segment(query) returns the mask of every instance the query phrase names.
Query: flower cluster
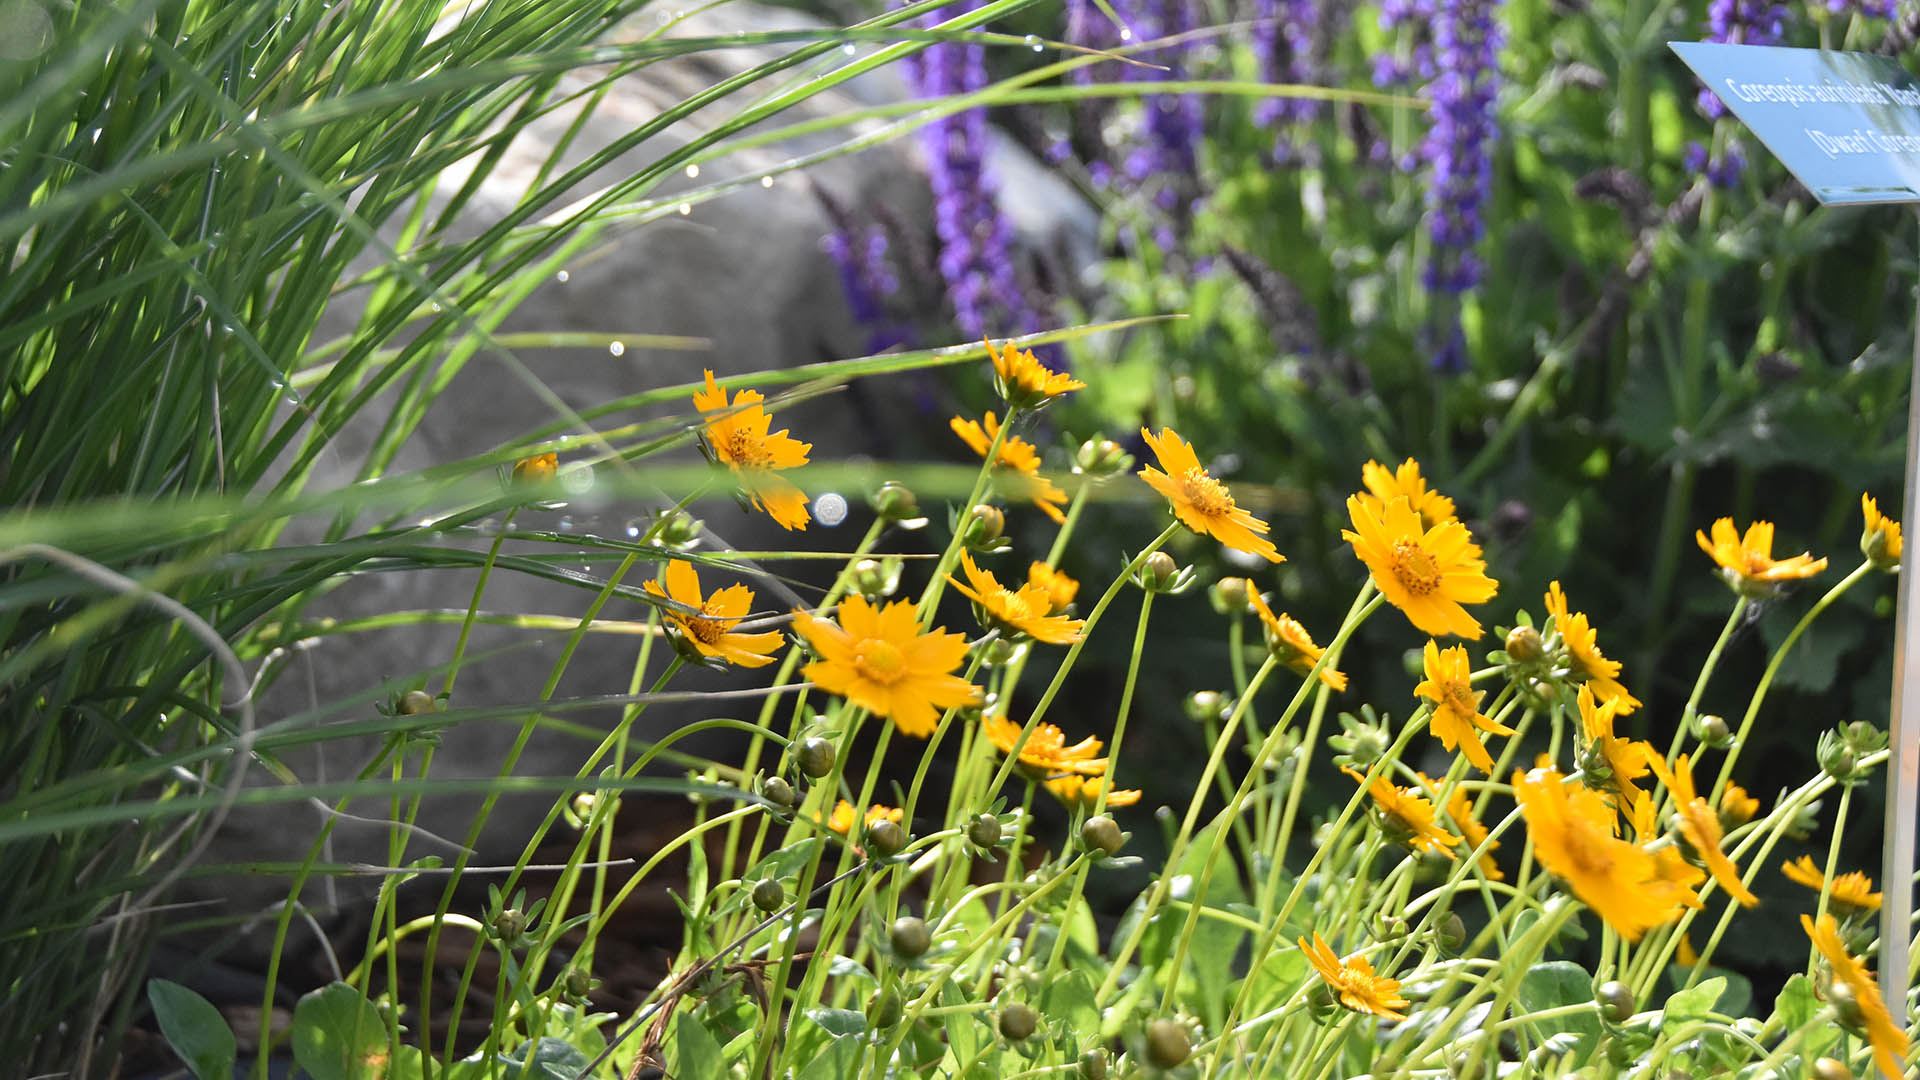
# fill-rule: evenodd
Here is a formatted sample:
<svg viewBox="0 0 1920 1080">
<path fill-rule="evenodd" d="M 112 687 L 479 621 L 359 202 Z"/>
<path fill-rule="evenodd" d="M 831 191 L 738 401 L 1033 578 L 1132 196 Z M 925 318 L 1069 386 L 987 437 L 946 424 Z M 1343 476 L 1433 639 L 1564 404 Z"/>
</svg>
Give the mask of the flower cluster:
<svg viewBox="0 0 1920 1080">
<path fill-rule="evenodd" d="M 1706 40 L 1713 43 L 1769 46 L 1781 44 L 1784 38 L 1786 26 L 1793 16 L 1790 9 L 1778 0 L 1711 0 L 1708 7 Z M 1727 114 L 1725 104 L 1710 90 L 1703 88 L 1698 92 L 1697 105 L 1709 119 L 1716 119 Z"/>
<path fill-rule="evenodd" d="M 1486 232 L 1482 211 L 1492 189 L 1492 148 L 1498 136 L 1494 103 L 1499 87 L 1498 55 L 1502 37 L 1496 18 L 1499 0 L 1439 0 L 1433 18 L 1434 76 L 1427 88 L 1433 123 L 1417 155 L 1426 175 L 1427 228 L 1432 247 L 1422 281 L 1430 291 L 1452 294 L 1469 292 L 1481 281 L 1482 265 L 1476 251 Z"/>
</svg>

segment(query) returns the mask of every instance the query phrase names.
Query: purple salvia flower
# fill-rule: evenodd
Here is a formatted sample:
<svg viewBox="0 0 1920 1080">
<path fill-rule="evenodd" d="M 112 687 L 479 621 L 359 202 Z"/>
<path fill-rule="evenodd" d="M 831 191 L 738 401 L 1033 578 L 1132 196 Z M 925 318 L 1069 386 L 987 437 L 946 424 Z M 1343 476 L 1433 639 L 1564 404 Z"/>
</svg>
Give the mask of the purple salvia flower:
<svg viewBox="0 0 1920 1080">
<path fill-rule="evenodd" d="M 1434 21 L 1438 15 L 1438 0 L 1383 0 L 1379 17 L 1380 27 L 1391 36 L 1409 35 L 1411 39 L 1407 57 L 1403 59 L 1392 52 L 1383 53 L 1373 58 L 1373 78 L 1375 85 L 1384 88 L 1433 79 L 1436 73 L 1432 38 Z"/>
<path fill-rule="evenodd" d="M 1431 243 L 1429 263 L 1422 276 L 1429 291 L 1457 294 L 1472 290 L 1481 280 L 1482 266 L 1475 252 L 1486 231 L 1482 211 L 1492 189 L 1492 148 L 1497 136 L 1495 102 L 1499 81 L 1497 60 L 1502 37 L 1494 14 L 1500 0 L 1442 0 L 1432 22 L 1435 77 L 1426 89 L 1434 122 L 1415 156 L 1431 177 L 1426 185 L 1426 220 Z"/>
<path fill-rule="evenodd" d="M 1174 232 L 1184 234 L 1199 185 L 1198 150 L 1204 119 L 1204 104 L 1198 95 L 1153 94 L 1142 97 L 1140 104 L 1144 114 L 1145 139 L 1131 151 L 1121 167 L 1129 185 L 1149 189 L 1155 206 L 1179 223 Z M 1197 26 L 1195 0 L 1127 0 L 1114 6 L 1134 41 L 1151 41 L 1188 32 Z M 1151 82 L 1181 80 L 1189 77 L 1184 58 L 1192 49 L 1191 42 L 1182 42 L 1143 54 L 1165 70 L 1137 67 L 1127 68 L 1127 78 Z"/>
<path fill-rule="evenodd" d="M 1252 47 L 1261 80 L 1272 83 L 1311 84 L 1318 81 L 1318 51 L 1314 28 L 1320 16 L 1315 0 L 1255 0 L 1253 12 Z M 1255 106 L 1253 117 L 1256 125 L 1263 127 L 1311 120 L 1322 104 L 1306 98 L 1265 98 Z"/>
<path fill-rule="evenodd" d="M 935 229 L 941 246 L 937 264 L 947 284 L 958 327 L 970 337 L 1028 332 L 1039 323 L 1020 286 L 1011 255 L 1011 228 L 995 202 L 996 185 L 984 166 L 989 137 L 984 108 L 972 108 L 934 121 L 922 129 L 921 136 L 934 198 Z M 988 85 L 984 45 L 944 41 L 926 48 L 908 63 L 908 75 L 921 97 L 942 97 L 973 92 Z M 971 0 L 962 0 L 961 4 L 930 13 L 930 25 L 978 5 Z"/>
</svg>

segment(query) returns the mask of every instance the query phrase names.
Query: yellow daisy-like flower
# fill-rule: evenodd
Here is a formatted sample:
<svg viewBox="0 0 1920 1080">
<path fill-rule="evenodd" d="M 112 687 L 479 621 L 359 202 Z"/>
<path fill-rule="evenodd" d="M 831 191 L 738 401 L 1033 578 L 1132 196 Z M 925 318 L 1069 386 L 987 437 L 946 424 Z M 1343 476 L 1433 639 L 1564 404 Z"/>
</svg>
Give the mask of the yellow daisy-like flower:
<svg viewBox="0 0 1920 1080">
<path fill-rule="evenodd" d="M 1297 942 L 1311 964 L 1346 1008 L 1395 1020 L 1405 1020 L 1408 1001 L 1398 995 L 1400 982 L 1377 975 L 1370 961 L 1361 953 L 1342 960 L 1315 931 L 1311 943 L 1302 936 Z"/>
<path fill-rule="evenodd" d="M 1898 1080 L 1903 1074 L 1902 1058 L 1909 1052 L 1906 1032 L 1895 1023 L 1882 998 L 1874 978 L 1861 962 L 1849 955 L 1839 937 L 1836 921 L 1831 914 L 1823 915 L 1817 923 L 1810 916 L 1802 914 L 1801 921 L 1810 938 L 1832 968 L 1834 979 L 1851 991 L 1859 1014 L 1857 1018 L 1841 1017 L 1863 1027 L 1878 1067 L 1889 1080 Z"/>
<path fill-rule="evenodd" d="M 1061 394 L 1084 388 L 1086 384 L 1061 373 L 1053 372 L 1038 361 L 1031 351 L 1018 350 L 1010 341 L 997 349 L 989 339 L 983 342 L 992 361 L 998 390 L 1013 408 L 1040 408 Z"/>
<path fill-rule="evenodd" d="M 1476 729 L 1499 735 L 1514 735 L 1515 731 L 1494 721 L 1478 710 L 1485 692 L 1473 690 L 1470 683 L 1471 664 L 1465 646 L 1454 646 L 1442 651 L 1431 638 L 1423 652 L 1425 680 L 1415 687 L 1415 694 L 1433 703 L 1430 729 L 1450 752 L 1459 749 L 1480 772 L 1490 774 L 1494 766 L 1492 757 L 1476 733 Z"/>
<path fill-rule="evenodd" d="M 1617 702 L 1618 715 L 1628 715 L 1642 704 L 1617 679 L 1622 663 L 1604 657 L 1597 645 L 1597 633 L 1584 613 L 1571 612 L 1566 597 L 1557 580 L 1550 583 L 1545 602 L 1568 653 L 1574 672 L 1592 686 L 1602 702 Z"/>
<path fill-rule="evenodd" d="M 665 588 L 653 580 L 644 582 L 644 589 L 653 596 L 669 599 L 692 610 L 684 611 L 662 604 L 660 611 L 678 632 L 680 639 L 698 655 L 745 667 L 759 667 L 772 662 L 772 654 L 782 646 L 783 634 L 773 631 L 754 634 L 733 633 L 731 629 L 751 611 L 754 593 L 739 583 L 722 589 L 703 599 L 696 571 L 691 562 L 671 559 L 665 571 Z"/>
<path fill-rule="evenodd" d="M 1690 939 L 1690 935 L 1683 933 L 1676 949 L 1675 963 L 1688 967 L 1698 966 L 1701 962 L 1701 958 Z"/>
<path fill-rule="evenodd" d="M 1452 520 L 1427 528 L 1405 497 L 1386 502 L 1377 513 L 1357 496 L 1349 496 L 1347 507 L 1354 529 L 1341 534 L 1369 570 L 1373 582 L 1387 600 L 1403 612 L 1415 627 L 1433 636 L 1452 634 L 1471 639 L 1482 637 L 1482 627 L 1461 605 L 1483 603 L 1496 595 L 1498 584 L 1485 574 L 1485 562 L 1464 525 Z"/>
<path fill-rule="evenodd" d="M 1250 605 L 1262 624 L 1268 648 L 1279 662 L 1302 676 L 1307 675 L 1320 660 L 1325 651 L 1316 645 L 1303 625 L 1285 613 L 1275 614 L 1250 582 L 1246 594 Z M 1319 680 L 1334 691 L 1344 692 L 1348 684 L 1347 675 L 1328 666 L 1320 672 Z"/>
<path fill-rule="evenodd" d="M 829 829 L 842 836 L 848 836 L 855 823 L 856 815 L 855 808 L 845 800 L 839 800 L 831 813 L 827 824 Z M 869 826 L 884 819 L 899 825 L 903 822 L 903 809 L 876 804 L 870 806 L 864 817 L 864 824 Z"/>
<path fill-rule="evenodd" d="M 555 452 L 546 452 L 519 459 L 511 468 L 511 480 L 516 483 L 542 483 L 552 480 L 557 472 L 558 458 Z"/>
<path fill-rule="evenodd" d="M 1668 845 L 1653 852 L 1656 872 L 1659 879 L 1679 889 L 1678 900 L 1681 905 L 1696 910 L 1704 910 L 1704 905 L 1695 891 L 1707 878 L 1707 874 L 1687 861 L 1676 846 Z"/>
<path fill-rule="evenodd" d="M 1342 767 L 1341 771 L 1366 788 L 1380 817 L 1382 826 L 1391 838 L 1415 850 L 1438 852 L 1454 858 L 1452 850 L 1463 839 L 1438 826 L 1434 805 L 1414 789 L 1401 788 L 1382 778 L 1376 778 L 1369 782 L 1364 775 L 1348 767 Z"/>
<path fill-rule="evenodd" d="M 1358 495 L 1379 515 L 1385 504 L 1396 498 L 1406 498 L 1415 513 L 1420 516 L 1425 527 L 1431 528 L 1444 522 L 1457 520 L 1455 504 L 1451 498 L 1429 489 L 1415 459 L 1409 458 L 1391 472 L 1377 461 L 1369 460 L 1363 468 L 1363 484 L 1367 491 Z"/>
<path fill-rule="evenodd" d="M 1103 744 L 1099 738 L 1090 736 L 1072 745 L 1066 745 L 1064 731 L 1052 724 L 1043 722 L 1036 725 L 1020 749 L 1018 760 L 1023 770 L 1038 779 L 1064 774 L 1099 776 L 1106 772 L 1108 760 L 1098 756 Z M 982 717 L 983 730 L 989 741 L 1003 753 L 1011 753 L 1023 730 L 1023 726 L 998 713 Z"/>
<path fill-rule="evenodd" d="M 1566 884 L 1573 894 L 1629 941 L 1637 941 L 1648 928 L 1671 920 L 1690 896 L 1686 888 L 1664 871 L 1662 861 L 1636 845 L 1614 837 L 1614 812 L 1599 794 L 1579 787 L 1568 788 L 1559 772 L 1549 769 L 1515 773 L 1511 782 L 1539 862 Z"/>
<path fill-rule="evenodd" d="M 1472 800 L 1457 786 L 1448 799 L 1445 807 L 1448 818 L 1461 833 L 1463 840 L 1462 846 L 1470 852 L 1487 840 L 1491 830 L 1473 816 Z M 1501 847 L 1500 841 L 1493 841 L 1483 854 L 1478 864 L 1484 876 L 1489 880 L 1504 880 L 1504 876 L 1492 854 Z M 1422 781 L 1437 791 L 1441 783 L 1421 772 Z"/>
<path fill-rule="evenodd" d="M 1080 586 L 1075 579 L 1043 562 L 1034 561 L 1028 569 L 1028 582 L 1030 586 L 1036 586 L 1045 590 L 1048 598 L 1048 611 L 1053 614 L 1062 614 L 1073 604 Z"/>
<path fill-rule="evenodd" d="M 1059 508 L 1068 502 L 1068 494 L 1038 473 L 1042 459 L 1034 446 L 1018 436 L 1010 435 L 1001 442 L 995 462 L 997 480 L 1016 497 L 1030 500 L 1056 524 L 1065 524 L 1065 513 Z M 984 457 L 1001 427 L 995 412 L 988 411 L 984 417 L 984 424 L 956 416 L 950 419 L 949 426 L 975 453 Z"/>
<path fill-rule="evenodd" d="M 1213 537 L 1228 548 L 1254 554 L 1276 563 L 1284 560 L 1273 543 L 1264 537 L 1270 527 L 1237 505 L 1225 485 L 1209 476 L 1191 446 L 1171 429 L 1163 427 L 1158 437 L 1143 427 L 1142 435 L 1153 450 L 1161 469 L 1145 466 L 1137 475 L 1169 502 L 1177 519 L 1193 532 Z"/>
<path fill-rule="evenodd" d="M 1657 753 L 1649 758 L 1649 765 L 1674 796 L 1676 820 L 1682 836 L 1693 849 L 1714 879 L 1745 907 L 1755 906 L 1759 901 L 1742 882 L 1737 866 L 1720 850 L 1723 832 L 1718 815 L 1696 791 L 1691 774 L 1689 756 L 1681 753 L 1671 769 Z"/>
<path fill-rule="evenodd" d="M 1744 825 L 1756 816 L 1760 808 L 1760 801 L 1751 795 L 1739 784 L 1730 782 L 1722 796 L 1719 812 L 1719 816 L 1724 828 L 1731 829 Z"/>
<path fill-rule="evenodd" d="M 1737 531 L 1731 518 L 1721 518 L 1712 523 L 1711 540 L 1706 533 L 1696 531 L 1697 544 L 1720 566 L 1723 579 L 1740 594 L 1752 597 L 1771 596 L 1780 584 L 1792 580 L 1807 578 L 1825 569 L 1827 562 L 1826 558 L 1815 559 L 1807 553 L 1776 561 L 1771 555 L 1775 528 L 1771 522 L 1754 521 L 1742 536 Z"/>
<path fill-rule="evenodd" d="M 1044 785 L 1066 808 L 1092 811 L 1103 789 L 1108 789 L 1106 806 L 1110 808 L 1133 806 L 1141 800 L 1142 792 L 1136 789 L 1110 789 L 1111 782 L 1109 778 L 1067 774 L 1044 781 Z"/>
<path fill-rule="evenodd" d="M 1903 550 L 1902 532 L 1900 523 L 1881 514 L 1874 499 L 1864 493 L 1861 498 L 1864 526 L 1860 546 L 1863 555 L 1882 571 L 1897 572 L 1900 567 Z"/>
<path fill-rule="evenodd" d="M 1856 871 L 1835 876 L 1829 897 L 1834 908 L 1844 914 L 1851 914 L 1878 911 L 1882 903 L 1882 893 L 1872 892 L 1872 879 L 1864 873 Z M 1781 870 L 1786 877 L 1817 892 L 1823 888 L 1826 876 L 1809 855 L 1799 859 L 1783 864 Z"/>
<path fill-rule="evenodd" d="M 1083 621 L 1049 615 L 1052 597 L 1045 585 L 1028 584 L 1015 591 L 1002 586 L 991 573 L 978 567 L 966 551 L 960 557 L 969 584 L 964 584 L 950 575 L 946 578 L 959 591 L 974 601 L 985 628 L 997 627 L 1050 644 L 1068 644 L 1081 640 Z"/>
<path fill-rule="evenodd" d="M 1614 721 L 1619 712 L 1617 699 L 1598 703 L 1590 684 L 1579 687 L 1577 701 L 1588 753 L 1582 760 L 1582 778 L 1585 785 L 1606 795 L 1616 811 L 1629 825 L 1633 836 L 1642 839 L 1653 831 L 1655 814 L 1650 794 L 1634 782 L 1650 773 L 1649 761 L 1659 754 L 1650 744 L 1616 736 Z"/>
<path fill-rule="evenodd" d="M 810 520 L 806 495 L 776 471 L 807 465 L 811 445 L 791 438 L 786 429 L 769 434 L 770 418 L 759 403 L 764 397 L 754 390 L 737 391 L 730 406 L 725 392 L 708 369 L 705 373 L 705 389 L 694 396 L 693 405 L 708 419 L 702 438 L 711 458 L 729 468 L 752 504 L 768 512 L 783 529 L 803 531 Z"/>
<path fill-rule="evenodd" d="M 839 625 L 800 610 L 794 613 L 795 629 L 822 658 L 805 666 L 803 676 L 829 692 L 838 694 L 878 716 L 890 717 L 904 735 L 926 739 L 935 731 L 941 711 L 978 702 L 982 693 L 976 686 L 952 673 L 964 661 L 968 646 L 965 636 L 937 629 L 921 634 L 911 600 L 898 600 L 879 610 L 859 595 L 851 595 L 839 606 Z"/>
</svg>

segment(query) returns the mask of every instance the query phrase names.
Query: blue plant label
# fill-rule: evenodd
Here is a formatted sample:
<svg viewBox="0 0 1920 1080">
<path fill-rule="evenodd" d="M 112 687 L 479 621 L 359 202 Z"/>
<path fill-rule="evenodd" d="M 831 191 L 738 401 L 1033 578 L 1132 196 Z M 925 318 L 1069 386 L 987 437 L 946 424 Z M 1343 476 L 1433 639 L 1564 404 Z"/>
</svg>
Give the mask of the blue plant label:
<svg viewBox="0 0 1920 1080">
<path fill-rule="evenodd" d="M 1781 47 L 1672 42 L 1671 47 L 1704 83 L 1823 204 L 1870 204 L 1920 202 L 1920 81 L 1892 59 L 1863 53 Z"/>
</svg>

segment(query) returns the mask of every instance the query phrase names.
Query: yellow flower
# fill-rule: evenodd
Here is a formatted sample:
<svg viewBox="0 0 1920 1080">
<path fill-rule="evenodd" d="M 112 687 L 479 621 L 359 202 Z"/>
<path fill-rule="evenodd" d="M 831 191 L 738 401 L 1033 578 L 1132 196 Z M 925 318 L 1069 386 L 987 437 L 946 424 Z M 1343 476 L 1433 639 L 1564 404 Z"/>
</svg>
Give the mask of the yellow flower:
<svg viewBox="0 0 1920 1080">
<path fill-rule="evenodd" d="M 1366 788 L 1389 836 L 1415 850 L 1439 852 L 1453 858 L 1452 848 L 1461 843 L 1462 837 L 1447 832 L 1437 824 L 1435 809 L 1430 801 L 1411 788 L 1401 788 L 1382 778 L 1376 778 L 1369 782 L 1361 773 L 1343 766 L 1341 771 Z"/>
<path fill-rule="evenodd" d="M 1164 426 L 1158 436 L 1143 428 L 1142 433 L 1163 471 L 1147 466 L 1138 475 L 1158 493 L 1169 501 L 1177 520 L 1196 533 L 1211 536 L 1229 548 L 1261 556 L 1271 562 L 1285 561 L 1272 542 L 1265 538 L 1269 526 L 1237 506 L 1225 485 L 1208 475 L 1190 445 L 1171 429 Z"/>
<path fill-rule="evenodd" d="M 1781 582 L 1809 577 L 1822 571 L 1827 565 L 1826 558 L 1814 559 L 1806 553 L 1778 561 L 1770 556 L 1775 531 L 1772 522 L 1758 521 L 1751 524 L 1743 536 L 1738 534 L 1731 518 L 1720 518 L 1712 525 L 1712 536 L 1696 531 L 1697 544 L 1720 566 L 1723 579 L 1739 593 L 1752 597 L 1771 596 Z"/>
<path fill-rule="evenodd" d="M 878 716 L 890 717 L 904 735 L 928 738 L 937 727 L 940 711 L 974 703 L 980 699 L 980 689 L 952 672 L 964 661 L 968 646 L 964 635 L 938 630 L 920 633 L 912 601 L 898 600 L 879 610 L 859 595 L 851 595 L 839 607 L 839 625 L 801 611 L 794 612 L 795 628 L 821 658 L 803 668 L 803 676 L 830 693 L 838 694 Z"/>
<path fill-rule="evenodd" d="M 1097 804 L 1097 800 L 1103 789 L 1107 789 L 1107 808 L 1137 805 L 1143 793 L 1135 789 L 1110 789 L 1111 780 L 1103 777 L 1090 777 L 1071 773 L 1043 781 L 1045 786 L 1064 806 L 1091 811 Z"/>
<path fill-rule="evenodd" d="M 1902 533 L 1900 523 L 1884 516 L 1879 512 L 1875 500 L 1864 494 L 1861 498 L 1864 526 L 1860 546 L 1863 555 L 1882 571 L 1895 572 L 1900 568 L 1903 550 Z"/>
<path fill-rule="evenodd" d="M 1443 652 L 1431 638 L 1423 653 L 1425 680 L 1416 686 L 1415 694 L 1434 703 L 1430 728 L 1448 751 L 1460 750 L 1475 767 L 1489 775 L 1494 767 L 1492 757 L 1476 733 L 1476 729 L 1502 735 L 1514 735 L 1515 731 L 1494 721 L 1478 710 L 1485 691 L 1473 691 L 1470 682 L 1470 662 L 1465 646 L 1453 646 Z"/>
<path fill-rule="evenodd" d="M 1908 1040 L 1904 1030 L 1891 1017 L 1874 979 L 1861 962 L 1848 954 L 1838 935 L 1837 924 L 1831 914 L 1823 915 L 1817 923 L 1809 916 L 1802 914 L 1801 920 L 1806 932 L 1832 968 L 1834 978 L 1850 990 L 1858 1009 L 1858 1020 L 1864 1028 L 1878 1066 L 1889 1080 L 1899 1080 L 1904 1071 L 1900 1060 L 1908 1051 Z"/>
<path fill-rule="evenodd" d="M 1714 879 L 1744 906 L 1753 907 L 1759 900 L 1745 886 L 1734 863 L 1721 851 L 1722 829 L 1718 814 L 1697 794 L 1691 774 L 1688 754 L 1681 754 L 1671 769 L 1658 754 L 1649 757 L 1649 763 L 1663 784 L 1667 786 L 1674 798 L 1676 820 L 1682 836 L 1692 848 Z"/>
<path fill-rule="evenodd" d="M 1731 829 L 1744 825 L 1756 816 L 1760 808 L 1760 801 L 1751 795 L 1739 784 L 1730 782 L 1722 796 L 1719 815 L 1724 828 Z"/>
<path fill-rule="evenodd" d="M 1040 408 L 1055 397 L 1070 391 L 1084 388 L 1086 384 L 1061 373 L 1053 372 L 1038 361 L 1031 351 L 1018 351 L 1010 341 L 996 350 L 991 340 L 985 340 L 985 345 L 992 362 L 999 391 L 1013 408 Z"/>
<path fill-rule="evenodd" d="M 699 655 L 746 667 L 760 667 L 773 661 L 770 654 L 780 648 L 784 636 L 778 632 L 747 634 L 730 632 L 752 609 L 753 592 L 739 583 L 722 589 L 703 599 L 696 571 L 691 562 L 671 559 L 665 571 L 665 589 L 652 579 L 643 583 L 649 594 L 670 599 L 692 612 L 661 604 L 660 611 L 677 630 L 681 639 Z"/>
<path fill-rule="evenodd" d="M 1034 561 L 1028 569 L 1028 582 L 1030 586 L 1037 586 L 1045 590 L 1048 598 L 1048 611 L 1053 614 L 1063 613 L 1073 604 L 1080 586 L 1075 579 L 1043 562 Z"/>
<path fill-rule="evenodd" d="M 1829 896 L 1832 905 L 1843 914 L 1851 914 L 1878 911 L 1882 903 L 1882 894 L 1872 891 L 1872 879 L 1864 873 L 1858 871 L 1835 876 Z M 1818 892 L 1824 887 L 1825 875 L 1815 864 L 1811 856 L 1802 856 L 1799 860 L 1783 864 L 1782 871 L 1787 878 Z"/>
<path fill-rule="evenodd" d="M 1028 584 L 1015 591 L 1002 586 L 990 572 L 979 568 L 966 551 L 961 554 L 962 566 L 971 586 L 962 584 L 950 575 L 946 579 L 977 604 L 985 627 L 997 626 L 1051 644 L 1068 644 L 1081 640 L 1082 621 L 1049 615 L 1052 600 L 1045 585 Z"/>
<path fill-rule="evenodd" d="M 1565 883 L 1572 893 L 1629 941 L 1637 941 L 1648 928 L 1671 920 L 1690 896 L 1686 888 L 1663 871 L 1662 861 L 1636 845 L 1613 836 L 1614 813 L 1600 795 L 1583 788 L 1568 788 L 1559 772 L 1549 769 L 1513 774 L 1515 796 L 1541 864 Z"/>
<path fill-rule="evenodd" d="M 827 825 L 832 831 L 843 836 L 848 836 L 854 824 L 856 815 L 855 808 L 845 800 L 839 800 L 831 813 Z M 903 820 L 903 811 L 899 808 L 892 808 L 877 803 L 870 806 L 865 815 L 864 825 L 870 826 L 879 820 L 887 820 L 899 825 Z"/>
<path fill-rule="evenodd" d="M 1486 602 L 1497 593 L 1497 583 L 1485 574 L 1485 563 L 1466 528 L 1458 522 L 1445 522 L 1426 529 L 1406 498 L 1391 499 L 1377 512 L 1352 495 L 1346 505 L 1355 530 L 1341 533 L 1368 568 L 1373 582 L 1387 600 L 1403 611 L 1415 627 L 1433 636 L 1452 634 L 1476 640 L 1483 634 L 1480 624 L 1461 605 Z"/>
<path fill-rule="evenodd" d="M 1409 1003 L 1398 995 L 1400 982 L 1376 975 L 1369 959 L 1359 953 L 1342 961 L 1316 931 L 1311 943 L 1302 936 L 1297 943 L 1315 969 L 1345 1007 L 1352 1010 L 1397 1020 L 1406 1020 L 1404 1010 Z"/>
<path fill-rule="evenodd" d="M 1551 582 L 1545 601 L 1560 636 L 1568 651 L 1574 672 L 1592 686 L 1601 702 L 1616 702 L 1618 715 L 1627 715 L 1640 706 L 1640 702 L 1617 679 L 1622 666 L 1620 662 L 1606 658 L 1597 647 L 1597 633 L 1584 613 L 1570 612 L 1568 602 L 1557 580 Z"/>
<path fill-rule="evenodd" d="M 1279 662 L 1302 676 L 1307 675 L 1320 660 L 1325 650 L 1316 645 L 1303 625 L 1285 613 L 1274 614 L 1255 587 L 1249 581 L 1246 595 L 1250 605 L 1263 625 L 1268 648 Z M 1329 666 L 1320 672 L 1319 680 L 1333 690 L 1344 692 L 1348 684 L 1347 676 Z"/>
<path fill-rule="evenodd" d="M 996 475 L 1016 497 L 1028 499 L 1057 524 L 1065 523 L 1065 514 L 1058 508 L 1068 501 L 1067 493 L 1038 473 L 1041 461 L 1036 447 L 1017 436 L 1009 435 L 1002 442 L 995 459 Z M 956 416 L 950 419 L 949 426 L 975 453 L 984 457 L 1001 427 L 994 411 L 985 413 L 984 424 Z"/>
<path fill-rule="evenodd" d="M 1698 966 L 1701 962 L 1701 958 L 1692 944 L 1688 934 L 1683 933 L 1676 949 L 1675 962 L 1680 965 L 1690 967 Z"/>
<path fill-rule="evenodd" d="M 543 483 L 553 479 L 557 471 L 557 454 L 553 452 L 545 452 L 517 460 L 512 467 L 511 478 L 516 483 Z"/>
<path fill-rule="evenodd" d="M 705 373 L 705 389 L 695 394 L 693 404 L 707 419 L 703 441 L 711 458 L 730 469 L 751 503 L 769 513 L 783 529 L 804 530 L 810 518 L 807 496 L 775 471 L 807 465 L 811 445 L 791 438 L 786 429 L 769 434 L 770 418 L 761 406 L 762 394 L 752 390 L 737 391 L 730 407 L 725 392 L 708 369 Z"/>
<path fill-rule="evenodd" d="M 1649 793 L 1634 782 L 1649 773 L 1649 763 L 1658 753 L 1650 744 L 1615 736 L 1614 721 L 1618 713 L 1618 699 L 1598 703 L 1590 685 L 1582 685 L 1576 694 L 1588 752 L 1582 763 L 1583 783 L 1588 787 L 1605 793 L 1617 813 L 1630 825 L 1633 837 L 1644 838 L 1653 831 L 1655 814 Z"/>
<path fill-rule="evenodd" d="M 1378 515 L 1386 504 L 1396 498 L 1406 498 L 1414 512 L 1420 516 L 1424 527 L 1431 528 L 1444 522 L 1457 520 L 1455 505 L 1452 499 L 1428 488 L 1415 459 L 1409 458 L 1392 472 L 1376 461 L 1369 460 L 1363 468 L 1363 484 L 1368 490 L 1358 496 Z"/>
<path fill-rule="evenodd" d="M 1455 827 L 1459 829 L 1463 838 L 1462 846 L 1470 852 L 1477 849 L 1488 837 L 1491 831 L 1473 815 L 1472 802 L 1464 791 L 1456 787 L 1446 802 L 1446 814 Z M 1489 880 L 1504 880 L 1504 876 L 1492 854 L 1501 846 L 1499 841 L 1493 841 L 1483 854 L 1478 864 L 1484 876 Z M 1437 791 L 1442 784 L 1421 772 L 1421 780 Z"/>
<path fill-rule="evenodd" d="M 1100 739 L 1090 736 L 1070 746 L 1065 743 L 1064 731 L 1052 724 L 1043 722 L 1036 725 L 1020 749 L 1018 761 L 1022 767 L 1040 779 L 1059 774 L 1104 775 L 1109 761 L 1098 755 L 1103 745 Z M 1024 727 L 1002 715 L 990 714 L 982 718 L 983 729 L 989 741 L 1003 753 L 1011 753 Z"/>
</svg>

